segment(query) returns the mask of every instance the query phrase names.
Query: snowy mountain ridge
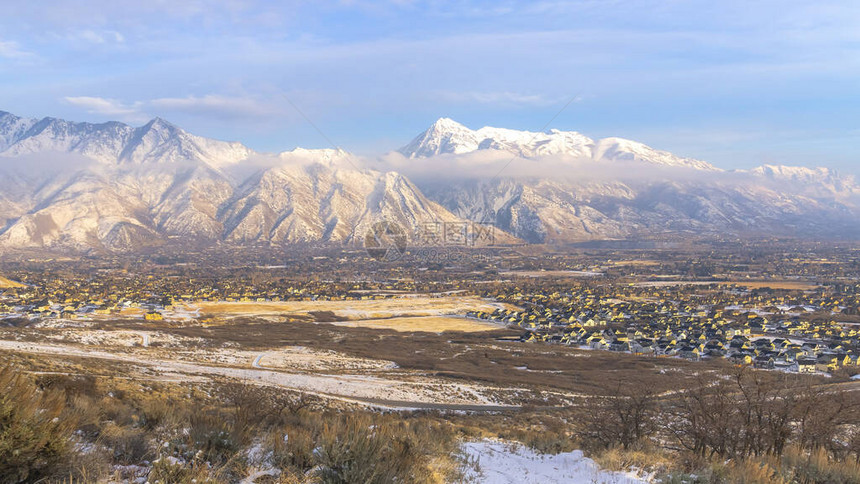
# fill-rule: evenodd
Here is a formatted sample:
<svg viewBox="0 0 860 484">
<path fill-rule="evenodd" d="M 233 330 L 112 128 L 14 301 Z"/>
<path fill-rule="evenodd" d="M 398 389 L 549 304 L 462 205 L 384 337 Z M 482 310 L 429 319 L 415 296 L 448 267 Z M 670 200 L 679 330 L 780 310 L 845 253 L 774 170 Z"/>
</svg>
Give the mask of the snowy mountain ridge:
<svg viewBox="0 0 860 484">
<path fill-rule="evenodd" d="M 533 159 L 535 163 L 560 160 L 557 171 L 528 179 L 502 176 L 490 180 L 465 177 L 459 170 L 444 170 L 444 181 L 412 180 L 397 171 L 364 169 L 363 161 L 340 149 L 295 149 L 276 154 L 259 153 L 239 143 L 220 141 L 194 135 L 158 117 L 137 128 L 119 122 L 79 123 L 52 118 L 34 120 L 0 112 L 0 248 L 42 247 L 81 250 L 133 250 L 174 240 L 241 245 L 311 243 L 359 244 L 370 226 L 380 220 L 395 221 L 414 234 L 429 223 L 471 221 L 495 224 L 498 240 L 548 243 L 613 238 L 649 237 L 655 234 L 765 234 L 860 237 L 860 189 L 853 179 L 827 169 L 766 165 L 750 170 L 722 171 L 709 164 L 615 137 L 594 141 L 578 133 L 553 130 L 541 133 L 495 128 L 471 129 L 444 117 L 401 150 L 415 162 L 436 165 L 433 156 L 456 162 L 482 150 Z M 613 175 L 636 163 L 660 168 L 653 177 Z M 609 177 L 583 177 L 589 165 L 608 168 Z"/>
<path fill-rule="evenodd" d="M 105 164 L 128 163 L 136 164 L 174 162 L 182 160 L 198 160 L 214 168 L 218 168 L 244 160 L 253 154 L 252 150 L 237 142 L 226 142 L 195 136 L 160 118 L 155 118 L 144 125 L 136 128 L 119 122 L 96 123 L 74 122 L 47 117 L 40 120 L 21 118 L 6 112 L 0 112 L 0 154 L 7 156 L 17 156 L 34 153 L 59 152 L 76 152 Z"/>
<path fill-rule="evenodd" d="M 582 240 L 649 236 L 659 233 L 718 234 L 728 233 L 830 236 L 849 233 L 860 235 L 856 227 L 860 217 L 860 189 L 852 177 L 841 176 L 828 169 L 766 165 L 749 170 L 724 171 L 704 161 L 683 157 L 623 138 L 591 139 L 577 132 L 553 130 L 541 133 L 486 127 L 475 130 L 443 117 L 398 151 L 408 159 L 434 166 L 440 161 L 469 176 L 419 182 L 422 191 L 460 217 L 494 223 L 496 227 L 529 242 L 565 242 Z M 534 161 L 535 176 L 493 176 L 475 176 L 473 153 L 489 150 Z"/>
<path fill-rule="evenodd" d="M 655 149 L 635 141 L 618 138 L 608 138 L 594 140 L 578 132 L 553 129 L 546 132 L 533 132 L 491 127 L 484 127 L 474 131 L 448 118 L 441 118 L 398 151 L 408 158 L 425 158 L 446 154 L 463 154 L 481 150 L 495 150 L 507 152 L 523 158 L 535 158 L 561 155 L 598 162 L 617 161 L 633 161 L 659 165 L 717 171 L 721 171 L 707 162 L 678 156 L 668 152 Z"/>
<path fill-rule="evenodd" d="M 375 221 L 391 219 L 414 231 L 424 224 L 437 221 L 464 222 L 424 196 L 409 180 L 399 174 L 354 168 L 350 154 L 341 150 L 311 150 L 300 148 L 274 155 L 255 152 L 240 143 L 219 141 L 196 136 L 158 117 L 138 128 L 115 122 L 97 124 L 72 122 L 51 118 L 31 120 L 0 112 L 0 248 L 53 247 L 87 250 L 95 249 L 132 250 L 178 238 L 203 243 L 222 241 L 238 244 L 359 243 Z"/>
</svg>

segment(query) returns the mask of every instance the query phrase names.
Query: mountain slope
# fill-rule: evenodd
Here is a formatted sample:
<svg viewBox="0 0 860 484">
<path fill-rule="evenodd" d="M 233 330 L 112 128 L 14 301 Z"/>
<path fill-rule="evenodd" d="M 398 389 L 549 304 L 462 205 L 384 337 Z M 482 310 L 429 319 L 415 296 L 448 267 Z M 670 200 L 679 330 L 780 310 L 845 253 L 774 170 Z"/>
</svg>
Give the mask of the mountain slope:
<svg viewBox="0 0 860 484">
<path fill-rule="evenodd" d="M 782 187 L 765 184 L 692 181 L 592 182 L 565 180 L 503 178 L 489 181 L 470 180 L 455 182 L 421 184 L 422 191 L 456 215 L 478 221 L 494 223 L 497 228 L 531 243 L 566 242 L 585 240 L 648 237 L 671 232 L 704 235 L 775 235 L 809 237 L 857 237 L 860 213 L 855 201 L 840 201 L 844 193 L 807 193 L 802 189 L 790 194 Z M 856 187 L 852 196 L 857 199 Z"/>
<path fill-rule="evenodd" d="M 130 250 L 175 239 L 203 243 L 286 243 L 309 242 L 358 243 L 375 220 L 396 221 L 413 234 L 425 223 L 462 220 L 428 199 L 402 175 L 353 168 L 347 161 L 350 154 L 341 151 L 298 149 L 276 155 L 258 154 L 243 145 L 202 138 L 158 118 L 138 128 L 118 123 L 89 124 L 53 119 L 29 120 L 0 112 L 0 237 L 0 247 L 58 247 L 85 250 L 95 249 Z"/>
<path fill-rule="evenodd" d="M 357 243 L 376 220 L 383 219 L 396 222 L 405 227 L 418 227 L 423 223 L 435 221 L 453 222 L 459 219 L 427 199 L 414 185 L 401 175 L 392 172 L 386 173 L 338 169 L 320 164 L 271 168 L 247 181 L 237 190 L 236 195 L 223 209 L 222 215 L 226 225 L 226 240 L 237 243 L 262 242 L 289 243 L 319 241 Z"/>
<path fill-rule="evenodd" d="M 658 150 L 637 142 L 613 137 L 595 141 L 581 134 L 554 130 L 538 133 L 486 127 L 475 131 L 444 117 L 402 149 L 407 168 L 427 164 L 435 177 L 409 179 L 396 171 L 357 169 L 359 161 L 344 151 L 298 149 L 278 154 L 257 153 L 242 144 L 201 138 L 158 118 L 137 128 L 120 123 L 78 123 L 51 118 L 33 120 L 0 111 L 0 248 L 37 247 L 128 251 L 164 243 L 292 244 L 303 243 L 358 244 L 378 220 L 394 221 L 405 228 L 413 244 L 445 243 L 427 233 L 445 223 L 468 226 L 468 221 L 495 224 L 498 243 L 518 241 L 560 243 L 593 239 L 690 235 L 786 235 L 818 237 L 860 237 L 860 189 L 853 179 L 827 169 L 768 165 L 745 171 L 724 172 L 705 162 Z M 529 175 L 507 176 L 493 162 L 512 160 L 513 155 Z M 481 166 L 470 166 L 482 152 L 499 154 Z M 484 178 L 478 175 L 481 169 L 490 170 Z"/>
<path fill-rule="evenodd" d="M 612 138 L 593 141 L 579 133 L 555 131 L 535 133 L 484 127 L 474 131 L 448 119 L 441 119 L 399 151 L 404 156 L 432 166 L 443 163 L 451 173 L 468 173 L 468 176 L 432 177 L 418 181 L 422 191 L 458 216 L 478 221 L 495 223 L 498 228 L 529 242 L 566 242 L 579 240 L 652 236 L 665 233 L 765 235 L 769 234 L 831 237 L 858 236 L 860 189 L 852 177 L 841 176 L 827 169 L 765 165 L 748 171 L 725 172 L 705 162 L 660 151 L 634 141 Z M 520 166 L 533 168 L 534 176 L 509 175 L 495 167 L 480 177 L 471 154 L 482 150 L 497 150 L 521 158 Z"/>
</svg>

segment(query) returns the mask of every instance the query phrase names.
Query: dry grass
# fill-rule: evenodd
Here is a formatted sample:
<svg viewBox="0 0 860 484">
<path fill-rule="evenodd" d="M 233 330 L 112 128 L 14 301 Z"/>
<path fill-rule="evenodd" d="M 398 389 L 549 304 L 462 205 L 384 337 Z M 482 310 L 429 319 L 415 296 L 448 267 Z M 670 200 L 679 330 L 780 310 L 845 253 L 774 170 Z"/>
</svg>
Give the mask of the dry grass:
<svg viewBox="0 0 860 484">
<path fill-rule="evenodd" d="M 125 317 L 130 317 L 134 318 L 139 317 L 143 317 L 146 313 L 146 311 L 140 308 L 131 307 L 129 308 L 123 308 L 120 312 L 120 316 Z"/>
<path fill-rule="evenodd" d="M 672 358 L 648 358 L 602 351 L 585 351 L 562 346 L 549 346 L 497 341 L 498 337 L 519 335 L 522 331 L 507 329 L 479 332 L 401 332 L 384 329 L 354 328 L 323 323 L 285 322 L 276 323 L 252 318 L 237 318 L 221 325 L 198 327 L 189 326 L 163 329 L 165 333 L 186 337 L 203 338 L 211 348 L 229 343 L 250 351 L 302 346 L 315 350 L 330 350 L 353 357 L 392 361 L 402 370 L 417 370 L 434 376 L 469 382 L 489 383 L 498 385 L 580 392 L 587 394 L 604 394 L 620 382 L 633 380 L 647 382 L 657 392 L 680 388 L 697 372 L 721 371 L 728 366 L 721 361 L 705 362 L 689 362 Z M 537 403 L 546 406 L 547 400 Z"/>
<path fill-rule="evenodd" d="M 0 289 L 18 288 L 25 287 L 24 284 L 19 283 L 11 280 L 4 277 L 0 276 Z"/>
<path fill-rule="evenodd" d="M 631 285 L 635 287 L 667 287 L 687 285 L 697 286 L 720 285 L 728 285 L 732 284 L 751 289 L 757 289 L 767 287 L 773 289 L 798 290 L 806 290 L 818 288 L 819 286 L 815 284 L 801 281 L 788 281 L 784 280 L 778 281 L 751 281 L 741 280 L 719 281 L 704 281 L 682 280 L 668 280 L 666 281 L 658 281 L 638 282 Z"/>
<path fill-rule="evenodd" d="M 677 457 L 673 455 L 664 449 L 650 445 L 646 441 L 641 444 L 628 449 L 617 446 L 602 450 L 594 454 L 589 455 L 601 468 L 616 471 L 627 472 L 634 471 L 649 474 L 654 473 L 659 475 L 667 472 L 678 465 L 675 461 Z"/>
<path fill-rule="evenodd" d="M 281 479 L 253 482 L 303 482 L 428 483 L 457 482 L 458 462 L 452 457 L 458 448 L 454 427 L 430 414 L 380 414 L 352 408 L 348 411 L 296 394 L 239 383 L 219 382 L 205 385 L 147 384 L 117 379 L 59 375 L 33 377 L 22 370 L 0 369 L 0 387 L 3 391 L 0 436 L 0 483 L 39 482 L 135 482 L 141 477 L 152 483 L 177 484 L 239 482 L 260 468 L 275 467 L 281 474 Z"/>
<path fill-rule="evenodd" d="M 679 286 L 685 285 L 694 286 L 706 286 L 720 284 L 727 284 L 723 281 L 705 281 L 683 280 L 667 280 L 663 281 L 652 281 L 633 283 L 630 286 L 637 287 L 648 287 L 657 288 Z"/>
<path fill-rule="evenodd" d="M 453 297 L 406 297 L 377 300 L 260 302 L 199 302 L 188 306 L 191 311 L 198 309 L 203 313 L 223 316 L 288 314 L 320 312 L 331 312 L 340 319 L 350 320 L 383 318 L 406 315 L 415 316 L 431 316 L 461 314 L 471 310 L 492 311 L 502 306 L 476 297 L 455 296 Z"/>
<path fill-rule="evenodd" d="M 409 317 L 395 317 L 391 318 L 333 322 L 333 324 L 340 326 L 380 329 L 389 329 L 401 332 L 430 332 L 439 333 L 447 331 L 470 332 L 478 332 L 499 330 L 501 325 L 488 322 L 461 317 L 443 316 L 411 316 Z"/>
<path fill-rule="evenodd" d="M 792 290 L 809 290 L 818 288 L 819 285 L 801 281 L 730 281 L 729 283 L 745 287 L 751 289 L 755 289 L 764 288 Z"/>
<path fill-rule="evenodd" d="M 106 482 L 110 464 L 121 465 L 143 460 L 154 462 L 149 481 L 170 483 L 236 482 L 253 470 L 246 451 L 255 445 L 272 454 L 272 464 L 283 472 L 281 480 L 260 480 L 256 482 L 304 482 L 298 476 L 325 482 L 458 482 L 456 464 L 451 458 L 458 439 L 495 438 L 518 441 L 543 452 L 556 453 L 587 447 L 575 424 L 582 420 L 582 412 L 593 412 L 591 405 L 531 408 L 490 414 L 372 413 L 332 401 L 310 400 L 304 405 L 299 395 L 254 385 L 232 383 L 152 382 L 137 378 L 131 365 L 81 358 L 31 358 L 10 354 L 27 373 L 38 371 L 34 378 L 42 392 L 62 393 L 78 427 L 77 440 L 106 446 L 111 451 L 88 456 L 99 460 L 75 470 L 75 482 Z M 689 375 L 695 371 L 719 370 L 706 363 L 688 365 L 680 360 L 646 359 L 603 352 L 583 352 L 560 347 L 493 342 L 486 344 L 486 333 L 412 334 L 304 323 L 275 324 L 246 321 L 243 326 L 207 328 L 173 328 L 180 332 L 197 329 L 216 341 L 223 336 L 239 334 L 255 342 L 302 337 L 321 341 L 317 346 L 338 347 L 346 352 L 396 356 L 401 365 L 435 370 L 459 378 L 598 390 L 618 386 L 620 381 L 638 380 L 657 391 L 689 387 Z M 860 470 L 855 462 L 835 462 L 823 451 L 809 453 L 790 448 L 781 460 L 767 457 L 744 460 L 691 460 L 683 455 L 644 442 L 626 449 L 615 447 L 590 455 L 604 468 L 653 472 L 665 483 L 763 483 L 857 483 Z M 45 374 L 46 369 L 75 373 L 81 376 Z M 130 482 L 131 476 L 123 475 L 112 482 Z M 171 464 L 169 457 L 181 457 L 183 464 Z M 349 476 L 343 480 L 327 479 L 335 474 Z M 563 373 L 542 373 L 555 368 Z"/>
<path fill-rule="evenodd" d="M 564 278 L 583 278 L 594 277 L 602 275 L 601 273 L 584 271 L 562 270 L 550 270 L 534 271 L 518 270 L 516 271 L 510 271 L 500 272 L 499 274 L 503 276 L 511 276 L 535 278 L 549 277 Z"/>
<path fill-rule="evenodd" d="M 659 261 L 651 260 L 617 260 L 610 263 L 614 266 L 642 266 L 640 267 L 649 266 L 658 266 L 661 264 Z"/>
</svg>

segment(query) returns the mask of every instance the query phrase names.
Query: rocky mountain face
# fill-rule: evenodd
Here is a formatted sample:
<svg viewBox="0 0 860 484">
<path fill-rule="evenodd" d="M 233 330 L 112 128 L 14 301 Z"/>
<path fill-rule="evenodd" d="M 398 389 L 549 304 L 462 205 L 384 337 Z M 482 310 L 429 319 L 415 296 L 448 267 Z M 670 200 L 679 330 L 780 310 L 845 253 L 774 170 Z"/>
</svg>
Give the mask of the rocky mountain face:
<svg viewBox="0 0 860 484">
<path fill-rule="evenodd" d="M 595 141 L 575 132 L 554 131 L 537 133 L 486 127 L 474 131 L 449 119 L 442 118 L 398 152 L 418 163 L 431 163 L 440 156 L 462 169 L 453 172 L 474 173 L 469 154 L 493 150 L 511 156 L 511 160 L 534 168 L 536 176 L 507 176 L 491 170 L 486 176 L 418 181 L 419 188 L 459 217 L 496 224 L 498 228 L 529 242 L 560 242 L 658 235 L 664 233 L 806 236 L 811 237 L 858 237 L 860 189 L 852 177 L 840 176 L 829 169 L 765 165 L 748 171 L 723 171 L 703 161 L 678 156 L 632 141 L 612 137 Z"/>
<path fill-rule="evenodd" d="M 344 151 L 298 149 L 278 154 L 257 153 L 241 144 L 201 138 L 158 118 L 138 128 L 115 122 L 96 124 L 71 122 L 52 118 L 34 120 L 0 112 L 0 248 L 48 247 L 81 250 L 131 250 L 162 243 L 292 244 L 305 243 L 359 244 L 376 221 L 395 221 L 413 235 L 440 224 L 492 223 L 496 226 L 497 242 L 559 242 L 658 235 L 664 233 L 836 236 L 857 236 L 859 188 L 853 179 L 826 169 L 766 165 L 749 171 L 723 171 L 703 161 L 682 157 L 621 138 L 594 140 L 575 132 L 534 133 L 497 128 L 471 129 L 444 117 L 399 151 L 409 163 L 434 166 L 440 159 L 465 169 L 447 171 L 441 179 L 411 179 L 395 171 L 360 169 L 357 161 Z M 531 175 L 505 176 L 504 172 L 478 176 L 468 165 L 476 153 L 493 153 L 532 163 Z M 432 236 L 425 241 L 413 237 L 411 243 L 434 242 Z"/>
<path fill-rule="evenodd" d="M 358 243 L 375 220 L 392 220 L 417 231 L 420 226 L 437 221 L 462 221 L 440 206 L 426 198 L 410 181 L 397 173 L 355 169 L 341 162 L 348 154 L 332 150 L 296 150 L 275 155 L 257 154 L 243 145 L 198 137 L 158 118 L 137 129 L 120 123 L 90 124 L 51 119 L 31 120 L 0 112 L 0 247 L 55 247 L 82 250 L 95 249 L 130 250 L 175 239 L 207 243 L 213 242 L 283 244 L 302 242 Z"/>
</svg>

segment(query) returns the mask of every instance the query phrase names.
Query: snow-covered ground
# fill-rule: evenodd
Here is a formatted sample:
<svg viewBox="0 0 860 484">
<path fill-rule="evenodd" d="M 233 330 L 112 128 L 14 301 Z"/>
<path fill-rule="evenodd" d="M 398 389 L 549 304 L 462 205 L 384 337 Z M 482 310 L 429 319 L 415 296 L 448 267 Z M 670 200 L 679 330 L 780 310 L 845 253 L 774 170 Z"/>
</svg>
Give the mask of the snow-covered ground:
<svg viewBox="0 0 860 484">
<path fill-rule="evenodd" d="M 650 482 L 639 477 L 626 473 L 601 470 L 594 461 L 583 456 L 582 451 L 576 451 L 554 455 L 540 454 L 524 446 L 498 441 L 485 440 L 463 444 L 462 449 L 468 463 L 465 475 L 467 482 L 478 484 L 546 484 L 555 483 L 578 484 L 633 484 Z"/>
<path fill-rule="evenodd" d="M 498 388 L 477 384 L 454 382 L 417 375 L 376 374 L 372 375 L 344 373 L 336 370 L 331 373 L 297 371 L 293 368 L 286 368 L 282 371 L 269 369 L 269 364 L 278 363 L 276 358 L 268 359 L 269 352 L 257 361 L 258 354 L 246 352 L 237 361 L 243 366 L 223 366 L 196 361 L 188 361 L 170 357 L 174 352 L 154 352 L 143 347 L 138 352 L 109 347 L 95 348 L 70 345 L 4 340 L 0 340 L 0 349 L 38 354 L 76 356 L 118 361 L 151 369 L 161 378 L 173 379 L 180 375 L 184 379 L 202 377 L 223 377 L 234 378 L 258 384 L 292 389 L 333 399 L 363 403 L 367 400 L 375 400 L 374 406 L 402 409 L 424 408 L 428 405 L 460 405 L 471 406 L 479 410 L 485 407 L 508 407 L 498 400 Z M 254 361 L 259 364 L 261 368 L 253 368 Z M 327 352 L 317 352 L 323 356 Z"/>
</svg>

